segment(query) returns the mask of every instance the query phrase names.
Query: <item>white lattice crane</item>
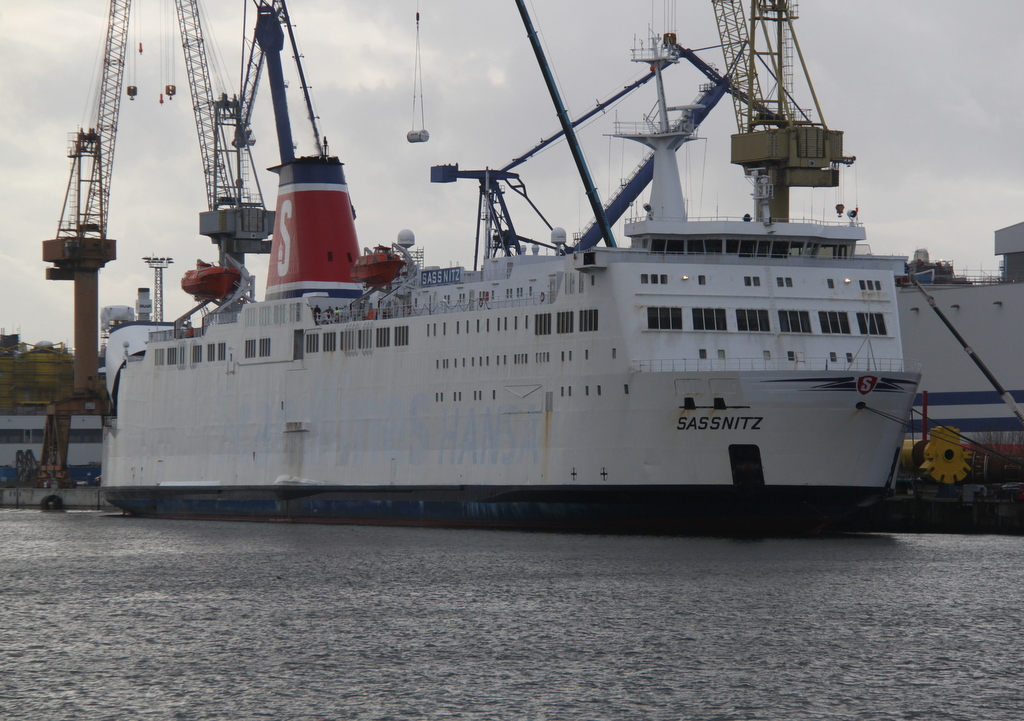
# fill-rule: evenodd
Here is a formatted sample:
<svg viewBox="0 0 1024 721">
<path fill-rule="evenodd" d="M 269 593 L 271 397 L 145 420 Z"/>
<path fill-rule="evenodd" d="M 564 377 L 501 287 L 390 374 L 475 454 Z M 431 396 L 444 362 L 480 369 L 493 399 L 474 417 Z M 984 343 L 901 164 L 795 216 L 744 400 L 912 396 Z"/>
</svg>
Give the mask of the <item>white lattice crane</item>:
<svg viewBox="0 0 1024 721">
<path fill-rule="evenodd" d="M 271 244 L 267 239 L 273 231 L 274 213 L 266 209 L 253 165 L 250 148 L 254 142 L 249 122 L 262 65 L 262 54 L 256 43 L 252 43 L 240 96 L 214 91 L 197 0 L 175 0 L 206 183 L 208 210 L 200 214 L 200 231 L 219 246 L 221 265 L 228 256 L 241 267 L 245 253 L 269 253 Z"/>
</svg>

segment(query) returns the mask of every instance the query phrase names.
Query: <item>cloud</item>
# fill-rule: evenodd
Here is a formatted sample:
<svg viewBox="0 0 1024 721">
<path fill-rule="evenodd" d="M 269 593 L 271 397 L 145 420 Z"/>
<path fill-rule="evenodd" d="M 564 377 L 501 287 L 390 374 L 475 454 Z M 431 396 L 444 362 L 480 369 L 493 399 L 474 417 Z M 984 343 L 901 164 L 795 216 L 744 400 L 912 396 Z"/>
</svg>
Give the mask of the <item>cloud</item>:
<svg viewBox="0 0 1024 721">
<path fill-rule="evenodd" d="M 1020 221 L 1021 194 L 1016 169 L 1023 150 L 1017 126 L 1024 113 L 1024 97 L 1012 88 L 1024 62 L 1023 7 L 1007 0 L 976 4 L 968 12 L 951 0 L 860 1 L 852 3 L 803 3 L 797 30 L 829 126 L 845 131 L 847 152 L 859 157 L 840 191 L 796 191 L 793 208 L 827 218 L 836 202 L 860 206 L 874 251 L 905 254 L 923 246 L 963 267 L 995 269 L 991 240 L 994 229 Z M 409 145 L 404 135 L 414 124 L 412 102 L 416 2 L 294 0 L 290 5 L 322 132 L 346 164 L 362 245 L 390 242 L 401 228 L 413 228 L 431 264 L 471 263 L 476 222 L 476 185 L 469 181 L 434 186 L 428 182 L 430 165 L 459 162 L 462 168 L 500 167 L 557 129 L 556 119 L 514 4 L 441 0 L 420 3 L 424 96 L 429 144 Z M 6 277 L 0 288 L 0 326 L 21 329 L 28 339 L 71 340 L 71 284 L 45 281 L 39 243 L 56 229 L 68 175 L 67 135 L 90 118 L 88 103 L 106 23 L 107 0 L 36 0 L 0 9 L 0 194 L 0 257 Z M 177 289 L 179 275 L 198 258 L 213 258 L 214 247 L 196 231 L 205 193 L 184 69 L 175 51 L 177 98 L 162 105 L 155 101 L 168 75 L 161 60 L 176 44 L 174 24 L 144 4 L 136 23 L 147 50 L 133 65 L 141 93 L 135 102 L 123 102 L 110 208 L 110 235 L 118 240 L 118 259 L 101 272 L 101 304 L 132 304 L 137 288 L 153 284 L 141 256 L 153 253 L 177 259 L 165 276 L 166 316 L 183 313 L 192 301 Z M 535 3 L 535 20 L 571 114 L 579 115 L 644 71 L 628 60 L 634 40 L 664 29 L 662 13 L 647 0 Z M 730 103 L 724 101 L 700 129 L 704 139 L 683 152 L 683 174 L 692 214 L 738 216 L 751 209 L 750 186 L 729 160 L 729 135 L 736 130 Z M 573 232 L 589 221 L 589 212 L 566 146 L 559 143 L 520 168 L 531 194 L 551 222 Z M 644 88 L 580 133 L 601 195 L 612 193 L 642 154 L 640 147 L 607 137 L 615 120 L 636 120 L 653 105 L 651 93 Z M 223 58 L 223 76 L 235 78 L 243 29 L 240 3 L 207 3 L 208 39 Z M 682 44 L 700 49 L 719 43 L 710 2 L 678 2 L 675 29 Z M 255 120 L 257 166 L 270 205 L 277 179 L 262 169 L 278 163 L 269 95 L 263 88 Z M 704 78 L 691 67 L 679 66 L 668 77 L 672 102 L 691 102 Z M 295 77 L 288 92 L 296 138 L 312 149 Z M 545 237 L 548 229 L 521 203 L 514 204 L 516 224 L 526 236 Z M 266 259 L 250 258 L 255 274 L 265 279 Z M 720 52 L 710 48 L 701 55 L 721 67 Z"/>
</svg>

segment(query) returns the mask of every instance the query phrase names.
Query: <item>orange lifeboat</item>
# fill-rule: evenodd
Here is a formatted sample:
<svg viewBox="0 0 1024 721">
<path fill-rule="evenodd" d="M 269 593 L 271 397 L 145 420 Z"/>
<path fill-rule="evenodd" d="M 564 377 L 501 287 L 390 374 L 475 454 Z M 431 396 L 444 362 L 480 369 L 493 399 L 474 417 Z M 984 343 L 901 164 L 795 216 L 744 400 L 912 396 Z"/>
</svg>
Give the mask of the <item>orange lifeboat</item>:
<svg viewBox="0 0 1024 721">
<path fill-rule="evenodd" d="M 181 287 L 186 292 L 201 300 L 220 300 L 231 294 L 241 284 L 241 273 L 238 269 L 212 265 L 198 260 L 196 270 L 186 271 L 181 281 Z"/>
<path fill-rule="evenodd" d="M 393 250 L 384 246 L 377 246 L 374 250 L 356 259 L 351 269 L 351 279 L 363 283 L 369 286 L 387 286 L 394 280 L 407 262 L 397 253 Z"/>
</svg>

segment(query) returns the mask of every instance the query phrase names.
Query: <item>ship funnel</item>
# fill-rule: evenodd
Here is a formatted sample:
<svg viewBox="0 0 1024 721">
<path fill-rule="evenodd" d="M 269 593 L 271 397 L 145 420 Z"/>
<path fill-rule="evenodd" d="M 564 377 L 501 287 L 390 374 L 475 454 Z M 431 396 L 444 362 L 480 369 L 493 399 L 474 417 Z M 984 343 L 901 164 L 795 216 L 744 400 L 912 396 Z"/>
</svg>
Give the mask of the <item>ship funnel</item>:
<svg viewBox="0 0 1024 721">
<path fill-rule="evenodd" d="M 273 169 L 280 176 L 274 233 L 269 266 L 266 299 L 270 300 L 314 294 L 342 298 L 357 298 L 362 292 L 360 285 L 352 281 L 350 271 L 359 251 L 353 212 L 341 162 L 335 157 L 302 157 Z"/>
</svg>

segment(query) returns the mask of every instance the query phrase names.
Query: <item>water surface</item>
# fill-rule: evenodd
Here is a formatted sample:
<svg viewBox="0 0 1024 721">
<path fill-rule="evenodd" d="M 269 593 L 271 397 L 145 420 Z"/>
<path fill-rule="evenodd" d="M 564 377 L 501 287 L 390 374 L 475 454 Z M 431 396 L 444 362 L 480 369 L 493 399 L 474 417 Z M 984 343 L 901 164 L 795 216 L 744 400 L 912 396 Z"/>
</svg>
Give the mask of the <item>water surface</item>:
<svg viewBox="0 0 1024 721">
<path fill-rule="evenodd" d="M 704 538 L 626 537 L 484 531 L 138 519 L 94 512 L 43 513 L 30 510 L 0 510 L 0 717 L 6 719 L 871 719 L 1019 719 L 1023 708 L 1020 641 L 1023 538 L 987 536 L 860 536 L 752 541 Z"/>
</svg>

